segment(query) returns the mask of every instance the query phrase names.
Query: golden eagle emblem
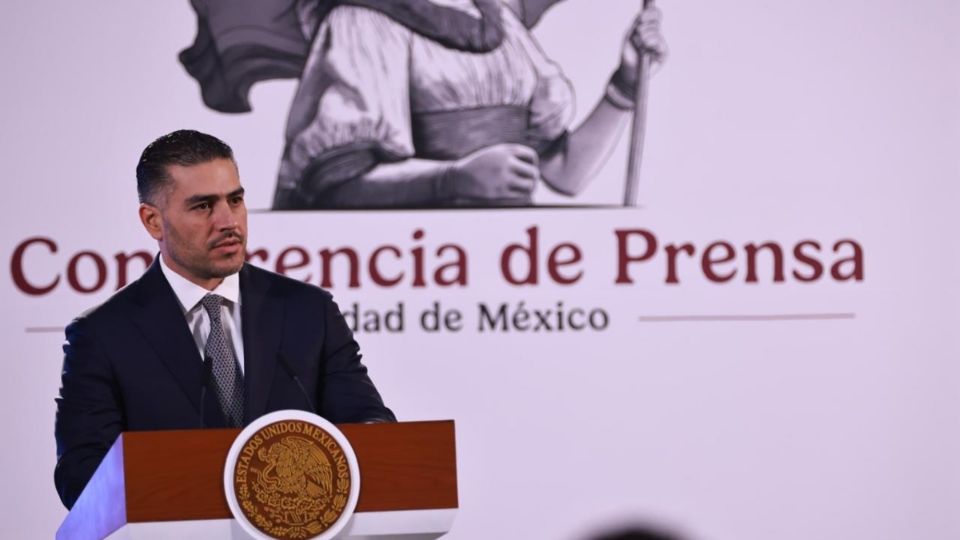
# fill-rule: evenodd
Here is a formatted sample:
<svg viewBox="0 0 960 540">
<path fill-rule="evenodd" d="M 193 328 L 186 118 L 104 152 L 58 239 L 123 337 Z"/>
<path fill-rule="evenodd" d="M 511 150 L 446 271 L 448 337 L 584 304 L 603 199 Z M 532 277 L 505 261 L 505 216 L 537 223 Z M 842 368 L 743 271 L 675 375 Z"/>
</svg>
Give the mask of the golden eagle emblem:
<svg viewBox="0 0 960 540">
<path fill-rule="evenodd" d="M 312 424 L 296 420 L 275 423 L 264 427 L 249 439 L 243 447 L 238 458 L 234 482 L 238 501 L 246 516 L 256 528 L 274 538 L 291 539 L 312 538 L 329 528 L 343 514 L 350 488 L 350 476 L 345 456 L 338 442 L 324 430 Z"/>
</svg>

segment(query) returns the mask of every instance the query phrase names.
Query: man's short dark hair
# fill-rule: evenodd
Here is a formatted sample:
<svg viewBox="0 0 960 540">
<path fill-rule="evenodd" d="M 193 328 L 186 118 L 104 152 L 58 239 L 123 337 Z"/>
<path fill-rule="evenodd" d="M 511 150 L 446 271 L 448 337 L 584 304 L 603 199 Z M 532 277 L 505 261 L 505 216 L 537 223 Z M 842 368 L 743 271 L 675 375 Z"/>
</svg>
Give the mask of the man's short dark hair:
<svg viewBox="0 0 960 540">
<path fill-rule="evenodd" d="M 170 179 L 167 169 L 168 165 L 192 166 L 218 159 L 228 159 L 234 161 L 232 149 L 225 143 L 214 136 L 192 130 L 178 130 L 160 137 L 148 145 L 142 153 L 136 169 L 138 195 L 141 203 L 154 203 L 156 195 L 169 183 Z"/>
</svg>

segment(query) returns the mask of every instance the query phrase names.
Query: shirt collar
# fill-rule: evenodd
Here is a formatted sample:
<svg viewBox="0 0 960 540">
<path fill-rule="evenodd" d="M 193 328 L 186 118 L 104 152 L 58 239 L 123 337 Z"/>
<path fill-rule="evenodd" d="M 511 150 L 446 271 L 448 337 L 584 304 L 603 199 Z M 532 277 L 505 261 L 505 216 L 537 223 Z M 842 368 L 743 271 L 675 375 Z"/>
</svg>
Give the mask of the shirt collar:
<svg viewBox="0 0 960 540">
<path fill-rule="evenodd" d="M 160 257 L 160 269 L 173 290 L 185 313 L 190 312 L 206 294 L 216 294 L 236 305 L 240 304 L 239 272 L 228 276 L 211 292 L 181 276 L 169 267 L 161 254 Z"/>
</svg>

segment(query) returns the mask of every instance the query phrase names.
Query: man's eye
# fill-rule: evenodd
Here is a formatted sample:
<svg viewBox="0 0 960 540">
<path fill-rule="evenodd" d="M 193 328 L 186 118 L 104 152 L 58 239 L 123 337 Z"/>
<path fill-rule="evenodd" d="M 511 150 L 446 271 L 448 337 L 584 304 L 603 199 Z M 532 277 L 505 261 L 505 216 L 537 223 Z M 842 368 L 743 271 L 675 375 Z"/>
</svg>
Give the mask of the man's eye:
<svg viewBox="0 0 960 540">
<path fill-rule="evenodd" d="M 243 196 L 237 196 L 233 198 L 232 198 L 231 202 L 236 205 L 242 203 L 244 199 L 243 200 Z"/>
<path fill-rule="evenodd" d="M 210 208 L 210 204 L 205 202 L 197 204 L 192 208 L 195 210 L 206 210 Z"/>
</svg>

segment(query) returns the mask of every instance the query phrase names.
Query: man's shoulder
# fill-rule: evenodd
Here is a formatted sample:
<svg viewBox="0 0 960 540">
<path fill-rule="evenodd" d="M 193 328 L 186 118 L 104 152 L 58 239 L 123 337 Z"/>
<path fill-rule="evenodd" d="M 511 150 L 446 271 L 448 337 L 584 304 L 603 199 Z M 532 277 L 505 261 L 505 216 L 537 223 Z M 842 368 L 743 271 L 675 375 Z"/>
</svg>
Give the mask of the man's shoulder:
<svg viewBox="0 0 960 540">
<path fill-rule="evenodd" d="M 109 298 L 83 312 L 78 318 L 85 317 L 94 317 L 126 310 L 140 302 L 145 292 L 150 286 L 152 280 L 148 279 L 148 275 L 144 274 L 113 293 Z"/>
<path fill-rule="evenodd" d="M 114 293 L 104 301 L 86 310 L 72 320 L 67 329 L 80 325 L 89 326 L 95 326 L 103 324 L 114 325 L 128 320 L 132 311 L 142 300 L 145 291 L 149 286 L 150 280 L 145 274 Z"/>
</svg>

